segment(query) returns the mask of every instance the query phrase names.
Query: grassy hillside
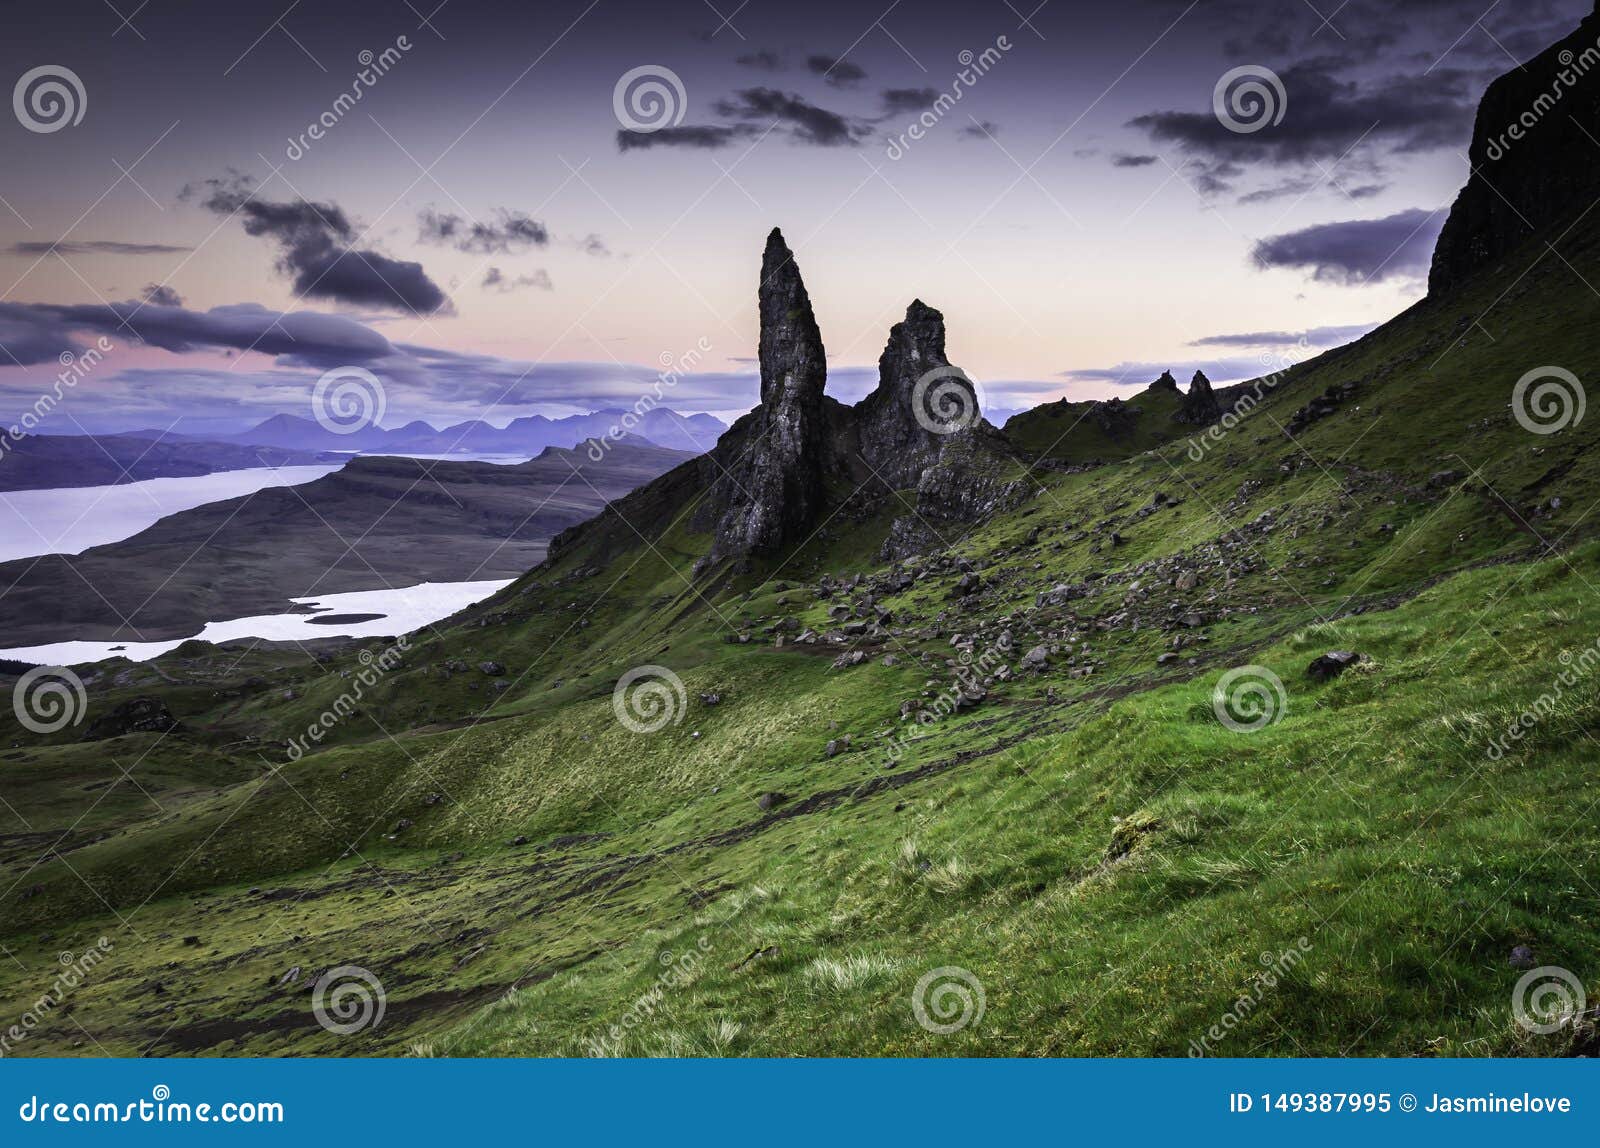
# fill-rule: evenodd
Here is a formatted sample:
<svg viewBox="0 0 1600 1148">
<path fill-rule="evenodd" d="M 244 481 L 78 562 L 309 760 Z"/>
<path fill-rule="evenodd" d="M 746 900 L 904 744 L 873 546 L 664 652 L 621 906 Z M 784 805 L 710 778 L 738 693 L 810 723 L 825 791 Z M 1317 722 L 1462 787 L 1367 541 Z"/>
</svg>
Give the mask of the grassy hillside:
<svg viewBox="0 0 1600 1148">
<path fill-rule="evenodd" d="M 1589 220 L 1544 258 L 1409 311 L 1355 345 L 1294 370 L 1237 425 L 1073 473 L 1016 467 L 1034 491 L 1018 510 L 947 537 L 945 550 L 888 570 L 873 556 L 896 506 L 850 504 L 791 559 L 741 580 L 696 584 L 695 476 L 680 468 L 564 540 L 554 559 L 451 623 L 418 634 L 322 742 L 293 760 L 285 747 L 386 653 L 187 647 L 149 667 L 111 666 L 89 683 L 89 721 L 50 736 L 4 731 L 0 856 L 0 996 L 25 1002 L 49 986 L 59 954 L 111 940 L 114 951 L 25 1042 L 32 1053 L 846 1054 L 1186 1054 L 1197 1040 L 1212 1054 L 1556 1054 L 1590 1046 L 1592 1028 L 1533 1038 L 1512 1021 L 1513 949 L 1592 977 L 1600 896 L 1588 878 L 1600 841 L 1590 777 L 1597 718 L 1590 651 L 1600 633 L 1596 421 L 1535 435 L 1509 406 L 1516 380 L 1544 365 L 1599 378 L 1589 281 L 1600 275 L 1600 228 Z M 350 1036 L 327 1031 L 312 1017 L 311 982 L 342 964 L 370 969 L 387 994 L 383 1023 Z M 641 665 L 670 669 L 684 688 L 659 732 L 634 733 L 612 708 L 618 678 Z M 160 698 L 183 727 L 82 742 L 86 727 L 139 697 Z M 1264 729 L 1240 729 L 1247 694 L 1219 712 L 1212 693 L 1227 674 L 1247 667 L 1274 710 Z M 943 1034 L 917 1020 L 960 998 L 917 985 L 945 967 L 968 975 L 969 1023 Z M 1313 681 L 1306 666 L 1335 648 L 1365 655 L 1333 682 Z M 939 700 L 969 673 L 987 679 L 981 703 L 947 711 Z M 1490 748 L 1530 708 L 1539 714 L 1521 737 Z M 882 607 L 882 636 L 847 633 Z"/>
</svg>

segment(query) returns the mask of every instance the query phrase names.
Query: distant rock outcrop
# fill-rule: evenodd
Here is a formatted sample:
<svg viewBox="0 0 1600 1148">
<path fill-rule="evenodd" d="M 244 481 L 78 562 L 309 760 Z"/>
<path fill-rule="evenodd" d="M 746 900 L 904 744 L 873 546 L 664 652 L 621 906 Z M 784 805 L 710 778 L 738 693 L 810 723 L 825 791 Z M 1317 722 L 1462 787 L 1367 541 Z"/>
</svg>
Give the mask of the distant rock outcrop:
<svg viewBox="0 0 1600 1148">
<path fill-rule="evenodd" d="M 1197 370 L 1179 409 L 1173 416 L 1174 421 L 1190 425 L 1208 426 L 1221 418 L 1222 410 L 1209 381 L 1203 371 Z M 1171 378 L 1169 373 L 1162 378 Z"/>
<path fill-rule="evenodd" d="M 1431 295 L 1447 291 L 1472 274 L 1493 264 L 1531 236 L 1593 199 L 1600 187 L 1600 59 L 1600 12 L 1598 8 L 1570 36 L 1492 82 L 1480 103 L 1469 153 L 1472 176 L 1455 201 L 1435 249 L 1428 285 Z"/>
</svg>

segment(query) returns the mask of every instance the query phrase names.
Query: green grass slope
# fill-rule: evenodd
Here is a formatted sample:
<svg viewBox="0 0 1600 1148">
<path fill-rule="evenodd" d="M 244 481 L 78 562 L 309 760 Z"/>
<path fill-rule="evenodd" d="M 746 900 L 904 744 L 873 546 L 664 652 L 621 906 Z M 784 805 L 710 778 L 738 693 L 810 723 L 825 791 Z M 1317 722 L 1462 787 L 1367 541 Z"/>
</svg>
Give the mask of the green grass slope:
<svg viewBox="0 0 1600 1148">
<path fill-rule="evenodd" d="M 1587 1047 L 1591 1029 L 1531 1038 L 1512 1020 L 1513 948 L 1591 977 L 1600 899 L 1589 878 L 1600 837 L 1593 815 L 1594 643 L 1600 631 L 1595 422 L 1532 434 L 1509 405 L 1516 380 L 1542 365 L 1597 377 L 1593 326 L 1600 229 L 1588 221 L 1559 239 L 1560 260 L 1535 243 L 1517 270 L 1414 308 L 1346 350 L 1294 369 L 1239 421 L 1089 470 L 1031 472 L 1032 496 L 1014 511 L 945 538 L 946 549 L 887 571 L 874 557 L 880 532 L 910 505 L 851 506 L 786 563 L 709 586 L 690 577 L 707 540 L 692 529 L 700 485 L 681 467 L 564 540 L 551 561 L 450 623 L 366 651 L 187 647 L 150 666 L 105 666 L 88 684 L 90 722 L 142 697 L 160 699 L 182 726 L 83 742 L 84 728 L 0 731 L 0 945 L 0 996 L 27 1003 L 50 986 L 58 956 L 107 938 L 112 952 L 29 1033 L 25 1048 L 44 1053 L 832 1054 L 1187 1054 L 1415 1054 L 1561 1053 Z M 325 969 L 362 966 L 385 986 L 383 1023 L 343 1036 L 316 1023 L 311 986 Z M 684 684 L 663 729 L 638 734 L 617 719 L 612 689 L 637 666 L 663 666 Z M 1212 693 L 1225 674 L 1246 667 L 1270 688 L 1276 720 L 1252 733 L 1220 722 Z M 303 756 L 285 748 L 388 658 L 396 658 Z M 1311 658 L 1339 647 L 1367 658 L 1330 684 L 1306 676 Z M 918 984 L 955 975 L 971 1005 L 964 1027 L 935 1032 L 961 995 Z M 953 682 L 987 678 L 982 704 L 944 713 Z M 844 633 L 880 606 L 891 613 L 878 636 Z M 1490 745 L 1531 709 L 1538 719 L 1494 753 Z"/>
</svg>

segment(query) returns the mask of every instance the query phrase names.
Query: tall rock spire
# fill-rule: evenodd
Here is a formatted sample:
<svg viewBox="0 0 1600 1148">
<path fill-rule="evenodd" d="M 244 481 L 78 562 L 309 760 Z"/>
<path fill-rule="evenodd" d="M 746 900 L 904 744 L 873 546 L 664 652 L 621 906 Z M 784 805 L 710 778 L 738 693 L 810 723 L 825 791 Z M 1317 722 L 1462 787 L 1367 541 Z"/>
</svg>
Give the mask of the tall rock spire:
<svg viewBox="0 0 1600 1148">
<path fill-rule="evenodd" d="M 825 475 L 831 459 L 825 402 L 826 354 L 801 273 L 779 230 L 774 228 L 766 241 L 758 293 L 761 406 L 736 424 L 707 459 L 713 475 L 709 504 L 714 534 L 712 548 L 697 568 L 704 570 L 730 559 L 743 566 L 753 556 L 774 556 L 803 540 L 824 500 Z"/>
<path fill-rule="evenodd" d="M 758 297 L 760 326 L 759 355 L 762 406 L 771 410 L 786 403 L 819 406 L 826 378 L 825 352 L 807 291 L 794 256 L 777 227 L 768 236 L 763 256 Z"/>
</svg>

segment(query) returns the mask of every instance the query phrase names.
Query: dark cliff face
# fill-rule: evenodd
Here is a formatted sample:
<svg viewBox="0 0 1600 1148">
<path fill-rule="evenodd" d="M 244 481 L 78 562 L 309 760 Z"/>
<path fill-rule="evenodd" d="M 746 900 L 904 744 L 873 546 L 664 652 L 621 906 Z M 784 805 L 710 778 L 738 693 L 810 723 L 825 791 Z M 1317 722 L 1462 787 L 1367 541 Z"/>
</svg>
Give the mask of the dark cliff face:
<svg viewBox="0 0 1600 1148">
<path fill-rule="evenodd" d="M 1600 16 L 1591 14 L 1570 36 L 1492 82 L 1480 103 L 1469 155 L 1472 174 L 1456 200 L 1436 246 L 1429 279 L 1430 295 L 1448 291 L 1469 275 L 1494 264 L 1529 237 L 1589 202 L 1600 186 L 1600 74 Z"/>
<path fill-rule="evenodd" d="M 761 405 L 723 437 L 704 462 L 712 487 L 708 501 L 714 534 L 713 547 L 700 564 L 703 569 L 730 558 L 742 561 L 753 555 L 773 555 L 801 541 L 821 506 L 827 474 L 833 464 L 825 396 L 826 356 L 812 307 L 796 262 L 778 229 L 772 230 L 765 247 L 759 288 Z"/>
</svg>

